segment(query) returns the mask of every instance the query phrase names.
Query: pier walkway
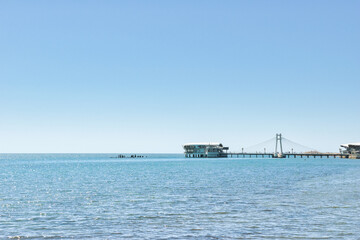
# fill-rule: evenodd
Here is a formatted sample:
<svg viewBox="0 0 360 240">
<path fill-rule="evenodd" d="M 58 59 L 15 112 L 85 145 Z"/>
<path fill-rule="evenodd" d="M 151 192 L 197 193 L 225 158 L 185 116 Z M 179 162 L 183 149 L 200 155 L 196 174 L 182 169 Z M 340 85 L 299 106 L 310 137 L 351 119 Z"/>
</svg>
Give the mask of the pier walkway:
<svg viewBox="0 0 360 240">
<path fill-rule="evenodd" d="M 339 153 L 327 152 L 320 152 L 314 149 L 297 143 L 283 137 L 282 138 L 282 134 L 276 134 L 276 137 L 270 139 L 266 141 L 247 148 L 242 148 L 242 152 L 226 152 L 227 157 L 234 157 L 241 158 L 239 157 L 248 158 L 311 158 L 349 158 L 349 154 L 345 151 L 341 151 Z M 268 152 L 269 149 L 274 149 L 274 152 Z M 283 144 L 284 142 L 287 148 L 283 149 Z"/>
<path fill-rule="evenodd" d="M 348 158 L 349 156 L 348 154 L 334 153 L 283 153 L 282 155 L 271 153 L 245 153 L 247 152 L 241 153 L 229 152 L 227 153 L 226 153 L 228 157 L 235 158 L 235 157 L 240 158 L 240 157 L 245 158 L 296 158 L 311 158 L 309 157 L 318 158 L 328 158 L 332 157 L 337 158 Z"/>
</svg>

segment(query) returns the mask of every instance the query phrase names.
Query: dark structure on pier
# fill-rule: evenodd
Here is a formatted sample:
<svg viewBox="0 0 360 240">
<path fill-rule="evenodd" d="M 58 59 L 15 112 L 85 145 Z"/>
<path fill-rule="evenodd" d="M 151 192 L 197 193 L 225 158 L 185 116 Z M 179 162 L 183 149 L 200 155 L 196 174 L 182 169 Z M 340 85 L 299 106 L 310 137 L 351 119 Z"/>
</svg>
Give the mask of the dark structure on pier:
<svg viewBox="0 0 360 240">
<path fill-rule="evenodd" d="M 347 154 L 351 159 L 360 159 L 360 143 L 350 143 L 346 144 L 342 144 L 341 147 L 345 148 L 345 150 L 341 150 L 341 151 L 343 154 Z"/>
</svg>

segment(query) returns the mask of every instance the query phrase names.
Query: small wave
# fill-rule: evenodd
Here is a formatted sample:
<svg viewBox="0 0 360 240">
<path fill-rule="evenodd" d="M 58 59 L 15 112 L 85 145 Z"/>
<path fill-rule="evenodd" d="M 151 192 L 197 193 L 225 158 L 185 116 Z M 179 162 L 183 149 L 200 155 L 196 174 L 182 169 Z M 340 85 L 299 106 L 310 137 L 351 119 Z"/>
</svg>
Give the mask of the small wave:
<svg viewBox="0 0 360 240">
<path fill-rule="evenodd" d="M 219 211 L 221 212 L 216 212 L 213 214 L 223 215 L 230 214 L 230 212 L 222 211 L 224 212 Z"/>
</svg>

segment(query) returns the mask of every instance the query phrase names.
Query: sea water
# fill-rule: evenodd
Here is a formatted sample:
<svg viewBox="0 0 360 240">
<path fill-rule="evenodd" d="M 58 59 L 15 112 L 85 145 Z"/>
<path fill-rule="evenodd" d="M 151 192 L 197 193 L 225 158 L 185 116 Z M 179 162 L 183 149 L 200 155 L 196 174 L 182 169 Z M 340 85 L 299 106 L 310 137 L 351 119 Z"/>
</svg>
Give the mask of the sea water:
<svg viewBox="0 0 360 240">
<path fill-rule="evenodd" d="M 360 239 L 360 160 L 299 158 L 294 159 L 242 158 L 214 159 L 187 159 L 180 155 L 148 155 L 144 158 L 110 158 L 118 154 L 0 154 L 0 239 L 127 239 L 322 239 Z"/>
</svg>

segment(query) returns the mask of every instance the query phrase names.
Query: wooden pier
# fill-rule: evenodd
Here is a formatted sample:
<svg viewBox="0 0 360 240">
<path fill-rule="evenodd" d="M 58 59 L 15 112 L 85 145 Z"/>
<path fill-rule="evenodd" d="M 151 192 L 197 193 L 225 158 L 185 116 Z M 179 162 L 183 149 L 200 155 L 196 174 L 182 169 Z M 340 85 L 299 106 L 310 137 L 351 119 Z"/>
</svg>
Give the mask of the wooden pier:
<svg viewBox="0 0 360 240">
<path fill-rule="evenodd" d="M 285 153 L 281 154 L 267 153 L 249 153 L 243 152 L 241 153 L 230 152 L 226 153 L 228 157 L 235 157 L 240 158 L 240 157 L 244 158 L 248 157 L 249 158 L 311 158 L 309 157 L 316 158 L 331 158 L 329 157 L 338 158 L 349 158 L 349 154 L 333 153 Z"/>
<path fill-rule="evenodd" d="M 360 159 L 360 143 L 344 144 L 340 146 L 346 148 L 346 150 L 339 149 L 339 153 L 335 152 L 320 152 L 315 149 L 304 146 L 283 137 L 281 133 L 275 135 L 275 137 L 263 142 L 247 148 L 242 148 L 241 152 L 228 152 L 229 148 L 219 143 L 198 143 L 186 144 L 183 146 L 185 150 L 185 157 L 200 158 L 217 158 L 221 157 L 238 158 L 337 158 Z M 275 149 L 271 145 L 270 151 L 268 146 L 273 144 L 274 139 L 275 141 Z M 286 150 L 283 149 L 283 139 L 287 146 Z"/>
<path fill-rule="evenodd" d="M 226 152 L 227 157 L 248 158 L 311 158 L 350 158 L 360 158 L 360 155 L 350 153 L 345 151 L 340 153 L 328 152 L 319 152 L 314 149 L 306 152 L 295 152 L 291 147 L 291 151 L 283 152 L 283 147 L 282 140 L 284 139 L 281 134 L 276 134 L 276 137 L 269 140 L 264 143 L 275 140 L 275 151 L 267 153 L 264 146 L 264 152 L 245 152 L 243 147 L 241 152 Z M 300 145 L 287 139 L 285 140 L 296 145 Z M 301 145 L 299 146 L 307 148 L 307 147 Z M 257 144 L 258 147 L 261 144 Z"/>
</svg>

